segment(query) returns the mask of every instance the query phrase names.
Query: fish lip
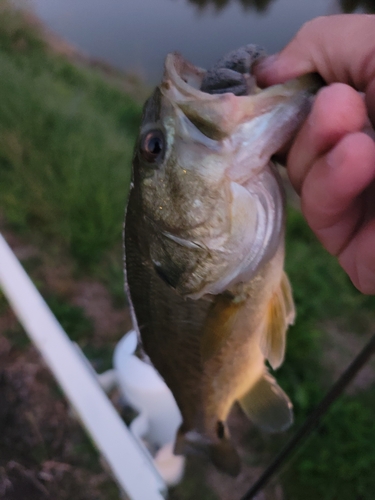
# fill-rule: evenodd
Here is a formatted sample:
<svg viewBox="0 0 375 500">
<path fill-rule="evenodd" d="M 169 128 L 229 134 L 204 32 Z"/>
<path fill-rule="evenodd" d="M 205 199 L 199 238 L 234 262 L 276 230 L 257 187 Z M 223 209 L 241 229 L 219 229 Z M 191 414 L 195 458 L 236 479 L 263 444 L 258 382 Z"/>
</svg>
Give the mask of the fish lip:
<svg viewBox="0 0 375 500">
<path fill-rule="evenodd" d="M 163 80 L 160 86 L 160 89 L 163 95 L 177 94 L 184 95 L 185 97 L 202 99 L 202 97 L 207 98 L 212 96 L 200 90 L 200 86 L 204 76 L 207 72 L 205 69 L 197 67 L 188 61 L 178 52 L 174 52 L 169 54 L 168 54 L 165 60 L 165 66 Z"/>
<path fill-rule="evenodd" d="M 302 98 L 305 93 L 314 94 L 321 86 L 321 81 L 309 74 L 288 81 L 282 84 L 277 84 L 254 93 L 238 96 L 230 92 L 221 94 L 211 94 L 201 91 L 200 88 L 203 78 L 207 71 L 195 66 L 177 53 L 168 54 L 165 63 L 165 70 L 163 80 L 159 88 L 163 96 L 174 108 L 182 111 L 198 130 L 211 139 L 220 141 L 232 135 L 237 128 L 243 124 L 263 115 L 276 108 L 284 102 L 292 102 L 298 95 Z"/>
</svg>

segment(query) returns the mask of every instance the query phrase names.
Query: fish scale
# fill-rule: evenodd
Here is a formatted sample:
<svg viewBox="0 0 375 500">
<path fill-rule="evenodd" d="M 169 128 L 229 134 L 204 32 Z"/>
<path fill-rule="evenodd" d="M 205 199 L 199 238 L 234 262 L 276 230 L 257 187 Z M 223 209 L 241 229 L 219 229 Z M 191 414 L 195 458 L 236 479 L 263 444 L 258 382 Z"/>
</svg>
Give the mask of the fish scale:
<svg viewBox="0 0 375 500">
<path fill-rule="evenodd" d="M 177 294 L 160 279 L 148 262 L 139 266 L 139 258 L 142 252 L 138 242 L 143 229 L 140 225 L 134 224 L 136 217 L 128 210 L 125 235 L 126 257 L 126 277 L 133 306 L 136 317 L 143 319 L 138 324 L 143 346 L 146 352 L 155 353 L 152 360 L 156 368 L 164 378 L 171 381 L 169 385 L 174 384 L 181 372 L 191 374 L 191 386 L 200 381 L 201 371 L 201 359 L 200 352 L 199 329 L 204 320 L 210 303 L 206 301 L 197 302 L 184 299 Z M 163 355 L 163 349 L 166 342 L 174 352 L 180 350 L 185 353 L 177 365 L 174 358 Z M 184 393 L 180 399 L 185 402 L 190 400 Z M 189 392 L 189 383 L 183 389 Z M 168 318 L 167 323 L 164 318 Z"/>
</svg>

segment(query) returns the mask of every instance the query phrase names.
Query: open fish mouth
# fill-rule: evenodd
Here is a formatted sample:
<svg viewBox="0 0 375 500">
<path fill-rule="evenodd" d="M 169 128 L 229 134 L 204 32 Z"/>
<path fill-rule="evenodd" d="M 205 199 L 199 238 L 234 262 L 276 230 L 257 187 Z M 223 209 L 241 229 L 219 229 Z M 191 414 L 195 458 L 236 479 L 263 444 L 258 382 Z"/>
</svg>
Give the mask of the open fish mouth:
<svg viewBox="0 0 375 500">
<path fill-rule="evenodd" d="M 164 76 L 161 86 L 162 91 L 174 90 L 177 93 L 191 97 L 191 98 L 198 97 L 205 93 L 200 90 L 206 71 L 206 70 L 198 67 L 183 58 L 181 54 L 175 52 L 167 55 L 165 62 Z"/>
<path fill-rule="evenodd" d="M 186 60 L 178 53 L 172 53 L 166 57 L 164 77 L 160 87 L 161 94 L 170 101 L 174 107 L 179 109 L 194 126 L 208 138 L 217 141 L 232 136 L 236 129 L 253 121 L 253 128 L 257 130 L 272 130 L 268 123 L 281 120 L 290 107 L 289 114 L 299 113 L 300 119 L 295 119 L 296 123 L 302 121 L 310 109 L 311 101 L 308 97 L 314 95 L 324 83 L 318 75 L 309 74 L 282 84 L 273 86 L 263 90 L 257 87 L 255 78 L 252 74 L 252 63 L 256 60 L 247 62 L 247 74 L 238 76 L 243 77 L 244 81 L 240 91 L 238 86 L 232 85 L 233 81 L 225 74 L 220 82 L 220 67 L 218 71 L 218 80 L 211 85 L 222 87 L 218 89 L 210 89 L 210 72 L 195 66 Z M 272 142 L 272 134 L 262 132 L 261 140 L 265 142 Z M 260 125 L 254 124 L 258 117 Z"/>
<path fill-rule="evenodd" d="M 200 93 L 214 95 L 229 93 L 236 95 L 248 95 L 256 93 L 259 89 L 256 86 L 255 78 L 252 74 L 252 68 L 253 64 L 263 58 L 266 54 L 263 48 L 253 44 L 249 44 L 226 55 L 213 66 L 209 71 L 195 66 L 186 60 L 177 52 L 168 55 L 165 62 L 164 85 L 169 86 L 166 82 L 170 81 L 179 92 L 194 97 L 198 97 Z"/>
</svg>

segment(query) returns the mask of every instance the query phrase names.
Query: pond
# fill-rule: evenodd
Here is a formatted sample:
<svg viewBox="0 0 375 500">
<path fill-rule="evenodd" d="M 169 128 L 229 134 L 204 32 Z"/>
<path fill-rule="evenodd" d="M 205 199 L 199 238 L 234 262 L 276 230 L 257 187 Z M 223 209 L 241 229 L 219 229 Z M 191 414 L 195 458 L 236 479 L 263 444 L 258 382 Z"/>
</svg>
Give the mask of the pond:
<svg viewBox="0 0 375 500">
<path fill-rule="evenodd" d="M 26 0 L 49 28 L 91 56 L 102 59 L 119 68 L 139 75 L 150 83 L 156 83 L 161 76 L 164 58 L 168 52 L 179 51 L 196 65 L 208 67 L 225 53 L 242 45 L 254 43 L 264 46 L 269 53 L 280 50 L 304 22 L 316 16 L 346 12 L 374 10 L 375 0 L 188 0 Z"/>
</svg>

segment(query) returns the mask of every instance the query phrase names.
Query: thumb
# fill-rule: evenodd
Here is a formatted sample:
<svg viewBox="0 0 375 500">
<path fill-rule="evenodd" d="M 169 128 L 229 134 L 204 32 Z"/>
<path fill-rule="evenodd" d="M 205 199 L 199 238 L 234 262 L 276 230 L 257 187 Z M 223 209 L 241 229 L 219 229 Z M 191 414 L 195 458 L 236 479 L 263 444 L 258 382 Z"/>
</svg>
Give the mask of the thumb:
<svg viewBox="0 0 375 500">
<path fill-rule="evenodd" d="M 254 69 L 257 80 L 260 86 L 267 86 L 282 82 L 309 72 L 318 72 L 327 83 L 338 82 L 346 83 L 353 86 L 358 90 L 366 92 L 366 88 L 375 78 L 375 15 L 353 14 L 351 15 L 343 15 L 320 17 L 306 23 L 292 40 L 280 53 L 262 60 Z"/>
<path fill-rule="evenodd" d="M 274 54 L 260 60 L 260 62 L 254 65 L 254 73 L 256 77 L 257 83 L 260 87 L 267 87 L 276 84 L 283 83 L 288 80 L 303 75 L 303 74 L 315 72 L 313 61 L 305 56 L 307 51 L 308 53 L 309 48 L 308 46 L 304 48 L 304 52 L 301 53 L 297 43 L 298 34 L 280 53 Z"/>
</svg>

